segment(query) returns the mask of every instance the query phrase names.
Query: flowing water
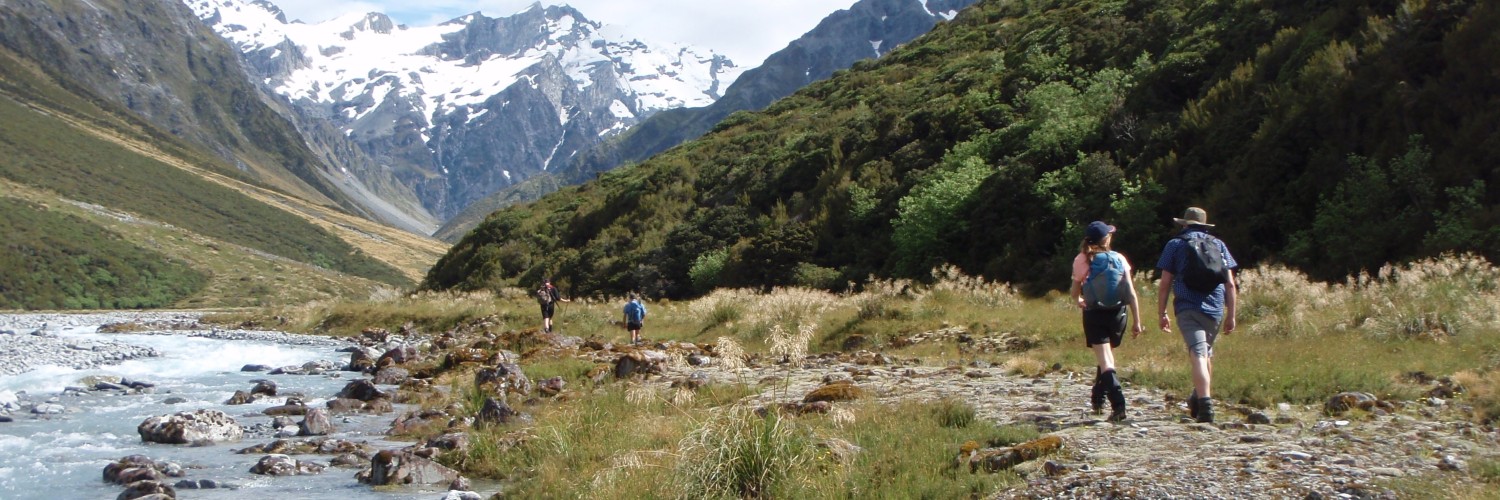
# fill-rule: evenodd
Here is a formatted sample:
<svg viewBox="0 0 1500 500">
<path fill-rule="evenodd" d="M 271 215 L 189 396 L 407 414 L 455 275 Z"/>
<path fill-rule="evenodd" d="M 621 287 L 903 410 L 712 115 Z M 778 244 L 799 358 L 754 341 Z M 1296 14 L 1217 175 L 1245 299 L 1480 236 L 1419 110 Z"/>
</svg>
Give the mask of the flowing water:
<svg viewBox="0 0 1500 500">
<path fill-rule="evenodd" d="M 239 442 L 200 447 L 143 443 L 136 429 L 146 418 L 201 409 L 217 409 L 231 416 L 242 426 L 270 425 L 271 418 L 260 413 L 265 408 L 285 403 L 286 395 L 300 393 L 310 407 L 321 406 L 358 374 L 347 371 L 325 375 L 279 375 L 239 371 L 244 365 L 295 366 L 314 360 L 347 360 L 347 354 L 336 352 L 334 345 L 306 346 L 263 341 L 199 338 L 176 334 L 97 334 L 97 324 L 78 323 L 54 331 L 62 338 L 82 340 L 105 340 L 153 347 L 162 355 L 95 369 L 79 370 L 48 365 L 19 375 L 0 376 L 0 391 L 22 392 L 34 402 L 53 401 L 67 408 L 64 414 L 41 416 L 22 411 L 13 414 L 14 422 L 0 424 L 0 498 L 9 500 L 87 498 L 115 498 L 124 488 L 101 480 L 104 466 L 133 453 L 182 465 L 188 473 L 184 478 L 169 478 L 166 482 L 207 479 L 236 487 L 206 490 L 178 489 L 178 497 L 232 500 L 441 498 L 444 487 L 375 489 L 354 480 L 357 469 L 329 467 L 317 475 L 285 477 L 260 476 L 247 472 L 263 454 L 235 454 L 233 450 L 275 440 L 270 435 L 248 435 Z M 335 438 L 369 442 L 378 449 L 398 448 L 410 444 L 384 441 L 382 434 L 394 415 L 334 415 Z M 107 391 L 63 394 L 64 388 L 81 386 L 80 379 L 93 375 L 117 376 L 156 384 L 152 393 L 124 395 Z M 223 404 L 238 390 L 249 391 L 257 379 L 269 379 L 277 383 L 279 396 L 235 407 Z M 326 464 L 331 456 L 299 455 L 292 458 Z M 187 402 L 168 403 L 174 397 Z"/>
</svg>

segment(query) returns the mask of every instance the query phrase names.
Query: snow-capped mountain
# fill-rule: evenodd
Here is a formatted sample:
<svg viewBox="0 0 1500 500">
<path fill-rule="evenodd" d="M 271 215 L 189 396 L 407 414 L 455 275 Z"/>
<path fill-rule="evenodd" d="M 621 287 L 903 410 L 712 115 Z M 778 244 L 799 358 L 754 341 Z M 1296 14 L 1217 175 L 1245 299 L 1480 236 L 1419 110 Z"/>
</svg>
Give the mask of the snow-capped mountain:
<svg viewBox="0 0 1500 500">
<path fill-rule="evenodd" d="M 264 0 L 183 0 L 203 21 L 242 51 L 259 85 L 291 103 L 304 122 L 330 120 L 346 140 L 375 160 L 369 172 L 349 172 L 362 178 L 384 172 L 411 186 L 429 212 L 445 220 L 473 200 L 568 161 L 573 155 L 664 109 L 709 105 L 743 70 L 724 57 L 682 46 L 605 38 L 600 26 L 571 7 L 542 7 L 539 3 L 509 17 L 491 18 L 476 12 L 430 28 L 396 25 L 382 13 L 350 15 L 315 24 L 288 21 L 279 9 Z"/>
</svg>

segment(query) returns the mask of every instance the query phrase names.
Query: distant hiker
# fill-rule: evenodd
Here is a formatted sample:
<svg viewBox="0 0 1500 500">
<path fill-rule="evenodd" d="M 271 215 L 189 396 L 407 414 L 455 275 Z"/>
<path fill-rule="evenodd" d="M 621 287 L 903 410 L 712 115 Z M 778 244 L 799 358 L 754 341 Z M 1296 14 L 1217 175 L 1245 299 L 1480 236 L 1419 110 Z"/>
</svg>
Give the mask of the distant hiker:
<svg viewBox="0 0 1500 500">
<path fill-rule="evenodd" d="M 558 290 L 551 282 L 550 278 L 545 278 L 543 284 L 535 293 L 536 297 L 541 308 L 544 326 L 543 331 L 546 333 L 552 333 L 552 320 L 555 310 L 555 304 L 560 301 L 565 302 L 570 301 L 561 298 Z"/>
<path fill-rule="evenodd" d="M 632 345 L 640 344 L 640 331 L 647 313 L 646 307 L 640 300 L 639 294 L 632 292 L 629 296 L 629 300 L 625 305 L 623 309 L 624 318 L 627 330 L 630 332 Z"/>
<path fill-rule="evenodd" d="M 1220 330 L 1227 335 L 1235 329 L 1237 286 L 1233 272 L 1237 265 L 1225 244 L 1206 231 L 1214 225 L 1207 223 L 1207 213 L 1201 208 L 1189 207 L 1181 218 L 1173 220 L 1184 229 L 1177 236 L 1167 242 L 1157 265 L 1162 272 L 1158 292 L 1158 308 L 1161 330 L 1170 332 L 1170 322 L 1167 312 L 1167 298 L 1175 293 L 1174 307 L 1178 328 L 1185 342 L 1191 361 L 1194 389 L 1188 401 L 1189 414 L 1198 422 L 1212 423 L 1214 418 L 1211 395 L 1213 345 Z"/>
<path fill-rule="evenodd" d="M 1087 346 L 1092 349 L 1096 357 L 1096 376 L 1091 395 L 1091 408 L 1096 413 L 1101 413 L 1104 399 L 1110 400 L 1111 412 L 1107 419 L 1113 423 L 1126 419 L 1126 403 L 1116 370 L 1112 349 L 1119 346 L 1127 325 L 1127 309 L 1133 321 L 1132 338 L 1138 336 L 1143 330 L 1131 274 L 1131 266 L 1123 255 L 1111 250 L 1112 236 L 1116 228 L 1102 221 L 1094 221 L 1085 229 L 1085 237 L 1073 262 L 1070 292 L 1073 301 L 1082 311 L 1082 320 Z"/>
</svg>

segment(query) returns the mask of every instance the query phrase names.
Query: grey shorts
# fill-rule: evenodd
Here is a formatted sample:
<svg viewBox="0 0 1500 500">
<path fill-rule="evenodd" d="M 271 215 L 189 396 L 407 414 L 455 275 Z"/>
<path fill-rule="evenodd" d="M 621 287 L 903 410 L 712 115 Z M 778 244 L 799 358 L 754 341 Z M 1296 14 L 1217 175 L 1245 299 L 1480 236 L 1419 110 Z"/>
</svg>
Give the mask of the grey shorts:
<svg viewBox="0 0 1500 500">
<path fill-rule="evenodd" d="M 1221 322 L 1209 315 L 1199 310 L 1194 310 L 1177 311 L 1177 318 L 1178 328 L 1183 338 L 1189 353 L 1194 356 L 1211 358 L 1213 354 L 1213 345 L 1219 332 Z"/>
</svg>

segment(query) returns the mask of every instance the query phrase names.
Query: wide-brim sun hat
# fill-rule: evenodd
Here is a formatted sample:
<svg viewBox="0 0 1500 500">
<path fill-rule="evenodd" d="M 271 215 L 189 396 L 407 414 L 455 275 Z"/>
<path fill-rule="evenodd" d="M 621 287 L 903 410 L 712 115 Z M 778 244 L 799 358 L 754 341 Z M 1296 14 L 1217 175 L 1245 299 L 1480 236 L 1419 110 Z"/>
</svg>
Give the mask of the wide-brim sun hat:
<svg viewBox="0 0 1500 500">
<path fill-rule="evenodd" d="M 1190 207 L 1185 210 L 1183 217 L 1179 218 L 1174 218 L 1174 222 L 1183 226 L 1190 226 L 1194 225 L 1208 227 L 1215 227 L 1207 222 L 1207 215 L 1204 209 L 1197 207 Z"/>
</svg>

